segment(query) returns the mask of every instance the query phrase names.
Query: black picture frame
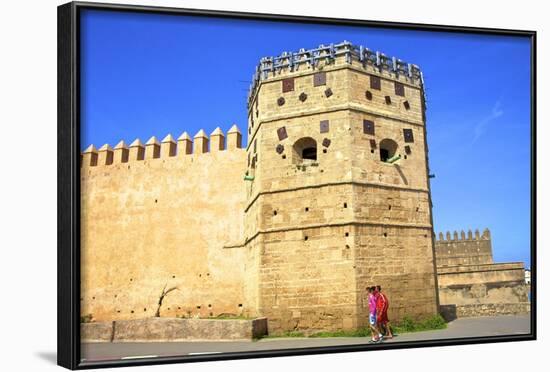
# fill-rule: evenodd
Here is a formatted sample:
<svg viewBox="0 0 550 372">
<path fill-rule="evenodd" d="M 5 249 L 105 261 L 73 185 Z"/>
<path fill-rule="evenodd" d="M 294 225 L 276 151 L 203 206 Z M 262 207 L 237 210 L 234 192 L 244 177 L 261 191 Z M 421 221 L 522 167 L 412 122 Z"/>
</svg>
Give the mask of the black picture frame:
<svg viewBox="0 0 550 372">
<path fill-rule="evenodd" d="M 58 7 L 58 165 L 58 252 L 58 278 L 57 355 L 59 365 L 71 369 L 145 365 L 298 355 L 348 352 L 387 349 L 396 349 L 438 346 L 536 340 L 537 331 L 536 318 L 537 313 L 536 198 L 536 31 L 449 26 L 350 19 L 343 19 L 207 10 L 78 2 L 71 2 Z M 269 21 L 361 26 L 407 30 L 439 31 L 474 34 L 520 36 L 530 38 L 531 44 L 531 233 L 531 298 L 531 334 L 421 341 L 366 345 L 356 345 L 277 350 L 169 357 L 133 360 L 123 360 L 87 363 L 81 362 L 80 353 L 80 145 L 80 65 L 79 42 L 80 31 L 79 14 L 84 9 L 93 9 L 122 12 L 141 12 L 163 14 L 217 17 L 250 20 L 265 20 Z"/>
</svg>

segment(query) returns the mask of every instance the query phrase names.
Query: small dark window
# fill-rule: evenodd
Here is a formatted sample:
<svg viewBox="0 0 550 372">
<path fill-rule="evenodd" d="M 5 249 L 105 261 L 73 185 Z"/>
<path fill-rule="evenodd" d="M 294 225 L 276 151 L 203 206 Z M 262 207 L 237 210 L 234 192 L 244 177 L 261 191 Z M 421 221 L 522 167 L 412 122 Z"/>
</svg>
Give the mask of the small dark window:
<svg viewBox="0 0 550 372">
<path fill-rule="evenodd" d="M 391 97 L 389 96 L 385 96 L 385 103 L 389 105 L 391 104 Z"/>
<path fill-rule="evenodd" d="M 401 83 L 395 82 L 395 94 L 398 96 L 403 96 L 404 98 L 405 94 L 404 85 Z"/>
<path fill-rule="evenodd" d="M 380 160 L 384 162 L 386 162 L 389 158 L 389 151 L 387 149 L 381 148 L 380 151 Z"/>
<path fill-rule="evenodd" d="M 275 209 L 273 212 L 274 217 L 275 216 L 277 215 L 277 211 Z"/>
<path fill-rule="evenodd" d="M 364 134 L 374 135 L 375 133 L 375 131 L 374 122 L 370 120 L 363 120 L 363 130 Z"/>
<path fill-rule="evenodd" d="M 285 128 L 284 126 L 277 129 L 277 133 L 279 140 L 282 140 L 287 138 L 288 136 L 286 130 L 286 126 Z"/>
<path fill-rule="evenodd" d="M 372 76 L 371 74 L 370 79 L 370 87 L 371 89 L 380 90 L 381 88 L 381 82 L 379 77 L 377 76 Z"/>
<path fill-rule="evenodd" d="M 343 206 L 345 208 L 347 208 L 347 203 L 344 203 Z"/>
<path fill-rule="evenodd" d="M 308 240 L 308 236 L 304 236 L 304 240 L 307 241 Z"/>
<path fill-rule="evenodd" d="M 410 155 L 412 151 L 410 146 L 408 144 L 407 146 L 406 144 L 405 149 L 406 154 Z"/>
<path fill-rule="evenodd" d="M 409 110 L 410 109 L 410 105 L 408 101 L 404 101 L 403 104 L 406 110 Z"/>
<path fill-rule="evenodd" d="M 321 121 L 320 122 L 320 133 L 328 133 L 329 131 L 329 121 L 327 120 L 323 120 Z"/>
<path fill-rule="evenodd" d="M 304 148 L 302 151 L 302 159 L 317 160 L 317 149 L 313 147 L 308 147 L 310 148 Z"/>
<path fill-rule="evenodd" d="M 326 85 L 326 73 L 324 72 L 319 72 L 315 74 L 314 73 L 313 81 L 313 85 L 316 86 L 321 86 Z"/>
<path fill-rule="evenodd" d="M 372 92 L 368 91 L 366 91 L 365 95 L 367 100 L 370 100 L 368 101 L 372 100 L 373 96 L 372 97 Z"/>
<path fill-rule="evenodd" d="M 412 129 L 403 129 L 403 131 L 404 139 L 406 143 L 410 143 L 414 142 L 413 132 Z"/>
<path fill-rule="evenodd" d="M 371 149 L 376 149 L 377 147 L 376 140 L 372 139 L 369 140 L 371 141 L 369 141 Z"/>
<path fill-rule="evenodd" d="M 396 154 L 397 148 L 398 146 L 396 142 L 390 139 L 383 139 L 383 140 L 379 142 L 380 154 L 380 160 L 383 162 L 387 162 L 387 160 L 395 156 Z"/>
<path fill-rule="evenodd" d="M 291 91 L 294 91 L 294 78 L 288 78 L 282 80 L 282 91 L 283 93 Z"/>
<path fill-rule="evenodd" d="M 293 164 L 300 164 L 307 160 L 312 160 L 317 161 L 317 145 L 316 141 L 312 138 L 308 137 L 304 137 L 295 142 L 293 146 Z"/>
</svg>

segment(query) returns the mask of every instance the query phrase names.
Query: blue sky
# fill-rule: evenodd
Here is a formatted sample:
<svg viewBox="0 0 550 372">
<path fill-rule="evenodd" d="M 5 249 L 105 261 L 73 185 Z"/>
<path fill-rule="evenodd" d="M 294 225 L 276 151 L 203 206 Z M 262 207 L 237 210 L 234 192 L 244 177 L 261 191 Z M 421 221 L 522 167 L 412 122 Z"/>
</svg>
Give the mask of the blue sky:
<svg viewBox="0 0 550 372">
<path fill-rule="evenodd" d="M 522 261 L 530 265 L 530 45 L 528 38 L 324 25 L 309 25 L 288 23 L 85 10 L 82 15 L 81 144 L 82 149 L 93 143 L 98 147 L 105 143 L 114 145 L 122 139 L 129 143 L 138 137 L 144 142 L 153 135 L 160 139 L 169 133 L 176 136 L 187 130 L 192 137 L 201 127 L 209 134 L 219 125 L 226 132 L 234 122 L 238 124 L 246 141 L 246 96 L 252 73 L 261 57 L 347 40 L 418 65 L 424 73 L 427 98 L 427 127 L 431 172 L 437 176 L 432 181 L 435 231 L 489 227 L 492 233 L 495 261 Z"/>
</svg>

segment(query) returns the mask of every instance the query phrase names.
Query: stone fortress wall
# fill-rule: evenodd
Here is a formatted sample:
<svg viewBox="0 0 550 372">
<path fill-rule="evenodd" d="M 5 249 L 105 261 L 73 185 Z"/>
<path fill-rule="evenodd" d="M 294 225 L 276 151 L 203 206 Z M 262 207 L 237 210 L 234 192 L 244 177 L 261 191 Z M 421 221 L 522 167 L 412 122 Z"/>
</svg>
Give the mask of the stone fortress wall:
<svg viewBox="0 0 550 372">
<path fill-rule="evenodd" d="M 449 307 L 459 307 L 459 311 L 469 316 L 473 314 L 488 315 L 522 312 L 529 308 L 528 303 L 528 288 L 525 283 L 525 274 L 524 264 L 520 262 L 504 263 L 493 263 L 492 245 L 490 231 L 486 228 L 481 235 L 477 229 L 474 233 L 461 231 L 460 236 L 456 231 L 451 235 L 448 231 L 445 236 L 441 232 L 435 245 L 440 302 L 443 310 Z"/>
<path fill-rule="evenodd" d="M 94 320 L 113 320 L 136 319 L 155 315 L 163 289 L 178 288 L 165 295 L 160 316 L 207 316 L 227 313 L 239 315 L 245 311 L 244 290 L 244 264 L 246 257 L 244 250 L 227 248 L 240 239 L 243 232 L 243 220 L 239 216 L 244 208 L 245 198 L 242 176 L 246 165 L 245 151 L 241 147 L 241 134 L 235 125 L 225 136 L 218 128 L 209 138 L 202 130 L 192 139 L 185 133 L 176 140 L 169 135 L 160 142 L 154 136 L 144 145 L 138 139 L 130 145 L 120 142 L 114 149 L 106 145 L 97 150 L 92 145 L 83 152 L 81 172 L 81 314 L 92 314 Z"/>
<path fill-rule="evenodd" d="M 437 301 L 424 119 L 424 96 L 420 71 L 415 67 L 345 42 L 262 60 L 254 77 L 249 102 L 248 175 L 254 179 L 247 186 L 247 206 L 245 210 L 245 243 L 258 257 L 259 288 L 257 301 L 259 313 L 268 318 L 270 328 L 305 331 L 319 329 L 348 329 L 366 325 L 367 318 L 366 286 L 381 284 L 392 299 L 391 317 L 397 320 L 405 316 L 426 317 L 437 313 Z M 386 143 L 393 144 L 391 156 L 401 156 L 399 163 L 382 162 L 380 149 L 386 149 Z M 305 158 L 306 150 L 313 150 L 315 157 Z"/>
<path fill-rule="evenodd" d="M 254 76 L 249 99 L 248 144 L 245 151 L 240 147 L 241 136 L 236 126 L 228 132 L 227 141 L 219 128 L 208 138 L 202 130 L 192 140 L 185 132 L 176 142 L 170 135 L 159 143 L 153 136 L 144 146 L 138 139 L 128 147 L 122 141 L 113 150 L 108 144 L 97 150 L 92 146 L 82 153 L 82 314 L 91 314 L 95 320 L 136 319 L 155 315 L 162 292 L 175 288 L 163 297 L 161 316 L 216 316 L 222 314 L 268 317 L 270 331 L 334 329 L 350 329 L 367 324 L 366 286 L 381 284 L 392 299 L 391 315 L 395 320 L 407 315 L 427 318 L 438 311 L 428 172 L 422 77 L 418 67 L 346 42 L 262 59 Z M 305 159 L 306 147 L 316 159 Z"/>
<path fill-rule="evenodd" d="M 469 294 L 477 280 L 490 280 L 497 270 L 480 270 L 483 265 L 492 265 L 491 243 L 476 235 L 475 242 L 434 240 L 430 193 L 423 79 L 418 67 L 345 42 L 262 59 L 255 73 L 248 100 L 248 145 L 241 149 L 241 134 L 235 125 L 225 134 L 218 128 L 208 137 L 202 129 L 192 140 L 186 132 L 176 140 L 169 135 L 159 142 L 154 136 L 144 145 L 138 139 L 128 146 L 122 141 L 115 146 L 90 147 L 81 154 L 81 313 L 99 321 L 138 319 L 156 316 L 161 298 L 160 317 L 214 317 L 225 314 L 250 317 L 267 317 L 269 332 L 350 329 L 366 325 L 368 314 L 365 287 L 380 284 L 391 299 L 390 318 L 397 321 L 407 315 L 422 319 L 438 313 L 438 279 L 441 301 L 450 302 L 458 293 L 456 278 L 463 278 Z M 468 264 L 475 274 L 460 271 Z"/>
</svg>

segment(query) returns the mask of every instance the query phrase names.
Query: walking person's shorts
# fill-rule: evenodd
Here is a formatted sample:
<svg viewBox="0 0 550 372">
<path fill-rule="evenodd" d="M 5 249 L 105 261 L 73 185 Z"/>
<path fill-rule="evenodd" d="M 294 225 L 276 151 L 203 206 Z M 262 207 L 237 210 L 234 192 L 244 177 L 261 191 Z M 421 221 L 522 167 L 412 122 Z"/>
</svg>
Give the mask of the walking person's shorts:
<svg viewBox="0 0 550 372">
<path fill-rule="evenodd" d="M 374 326 L 375 324 L 376 326 L 376 314 L 370 314 L 369 317 L 370 324 Z"/>
</svg>

